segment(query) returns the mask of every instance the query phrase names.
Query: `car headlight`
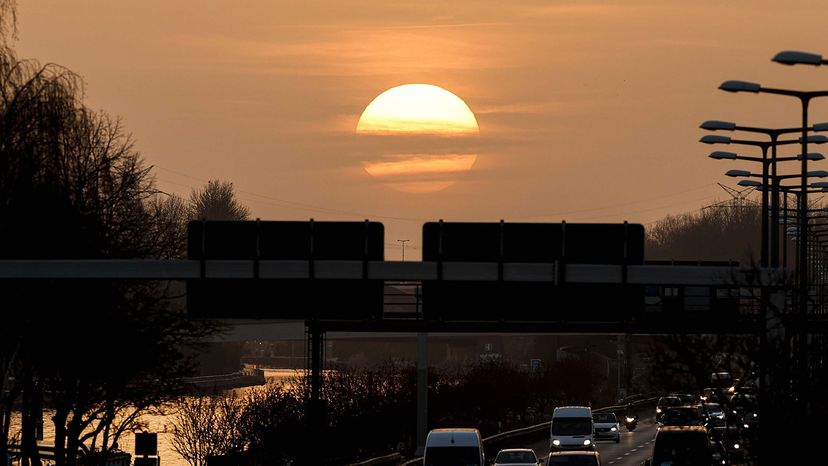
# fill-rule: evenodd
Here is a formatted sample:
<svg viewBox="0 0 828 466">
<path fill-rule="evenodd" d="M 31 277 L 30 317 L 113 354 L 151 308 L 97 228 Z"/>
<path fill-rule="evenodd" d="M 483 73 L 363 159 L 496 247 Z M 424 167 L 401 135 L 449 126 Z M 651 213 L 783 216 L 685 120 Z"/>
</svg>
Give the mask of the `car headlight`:
<svg viewBox="0 0 828 466">
<path fill-rule="evenodd" d="M 632 423 L 635 419 L 631 417 L 627 417 L 625 422 Z"/>
<path fill-rule="evenodd" d="M 560 440 L 556 439 L 555 438 L 552 442 L 552 444 L 556 446 L 560 446 L 561 443 Z"/>
<path fill-rule="evenodd" d="M 589 439 L 585 439 L 587 440 L 584 440 L 583 445 L 587 446 L 591 444 L 591 441 Z"/>
<path fill-rule="evenodd" d="M 749 424 L 744 424 L 744 428 L 749 428 Z"/>
<path fill-rule="evenodd" d="M 735 448 L 733 449 L 738 449 L 740 448 L 740 444 L 738 443 L 734 443 L 733 447 Z"/>
<path fill-rule="evenodd" d="M 718 414 L 714 417 L 717 417 L 719 419 L 724 419 L 725 417 L 725 415 L 723 414 Z"/>
<path fill-rule="evenodd" d="M 617 427 L 613 426 L 610 430 L 613 432 L 617 431 L 618 430 Z"/>
<path fill-rule="evenodd" d="M 657 408 L 656 411 L 657 414 L 661 414 L 662 412 L 661 408 Z"/>
</svg>

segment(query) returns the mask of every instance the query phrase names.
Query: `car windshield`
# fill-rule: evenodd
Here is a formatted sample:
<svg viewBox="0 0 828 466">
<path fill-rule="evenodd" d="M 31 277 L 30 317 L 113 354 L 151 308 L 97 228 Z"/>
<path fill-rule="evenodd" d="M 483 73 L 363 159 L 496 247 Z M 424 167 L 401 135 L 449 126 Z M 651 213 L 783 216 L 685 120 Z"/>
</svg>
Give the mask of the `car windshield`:
<svg viewBox="0 0 828 466">
<path fill-rule="evenodd" d="M 549 457 L 548 465 L 553 466 L 598 466 L 597 457 L 593 455 L 577 454 L 571 454 L 569 455 L 553 455 Z"/>
<path fill-rule="evenodd" d="M 692 395 L 686 394 L 684 395 L 679 395 L 678 397 L 682 402 L 683 403 L 687 404 L 691 404 L 694 402 L 694 398 Z"/>
<path fill-rule="evenodd" d="M 495 462 L 499 464 L 518 463 L 537 463 L 537 459 L 535 455 L 532 451 L 502 451 L 497 456 Z"/>
<path fill-rule="evenodd" d="M 702 425 L 703 421 L 700 416 L 696 408 L 691 408 L 672 408 L 665 411 L 661 422 L 664 425 L 683 426 Z"/>
<path fill-rule="evenodd" d="M 593 421 L 596 423 L 613 423 L 618 422 L 614 413 L 599 413 L 597 414 L 593 414 Z"/>
<path fill-rule="evenodd" d="M 680 405 L 681 403 L 680 399 L 676 397 L 664 397 L 659 399 L 658 406 L 660 407 L 673 406 Z"/>
<path fill-rule="evenodd" d="M 482 466 L 480 462 L 480 453 L 478 447 L 427 447 L 425 454 L 424 466 Z"/>
<path fill-rule="evenodd" d="M 705 409 L 707 413 L 719 413 L 723 412 L 723 411 L 720 405 L 716 403 L 708 403 L 704 405 L 704 409 Z"/>
<path fill-rule="evenodd" d="M 593 425 L 590 418 L 553 418 L 551 430 L 553 435 L 588 435 L 592 434 Z"/>
</svg>

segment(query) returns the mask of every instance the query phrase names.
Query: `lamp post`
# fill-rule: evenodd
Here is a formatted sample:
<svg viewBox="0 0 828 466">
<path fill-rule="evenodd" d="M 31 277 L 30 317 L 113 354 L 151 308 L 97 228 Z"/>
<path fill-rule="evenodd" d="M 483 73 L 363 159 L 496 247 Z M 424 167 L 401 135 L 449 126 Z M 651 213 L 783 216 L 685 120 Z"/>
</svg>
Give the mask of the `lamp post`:
<svg viewBox="0 0 828 466">
<path fill-rule="evenodd" d="M 828 171 L 822 170 L 809 171 L 803 176 L 799 174 L 779 175 L 771 177 L 772 185 L 771 189 L 776 191 L 793 192 L 791 188 L 799 188 L 790 186 L 781 186 L 781 181 L 788 179 L 801 178 L 807 182 L 807 178 L 821 178 L 828 177 Z M 747 187 L 755 187 L 763 191 L 767 191 L 766 175 L 753 173 L 747 170 L 732 169 L 725 172 L 725 176 L 747 178 L 762 178 L 763 182 L 751 180 L 741 180 L 736 184 Z M 822 190 L 816 191 L 806 189 L 805 194 L 801 194 L 802 191 L 797 191 L 797 198 L 800 209 L 803 196 L 807 196 L 807 192 L 823 192 Z M 817 153 L 811 153 L 806 157 L 798 156 L 797 159 L 818 159 L 822 155 Z M 783 264 L 787 265 L 787 246 L 783 250 Z M 797 264 L 799 268 L 801 257 L 797 257 Z M 785 198 L 785 209 L 787 212 L 787 195 Z M 788 216 L 783 216 L 786 220 Z M 807 224 L 807 218 L 804 223 Z"/>
<path fill-rule="evenodd" d="M 808 297 L 809 293 L 808 276 L 808 252 L 807 221 L 808 191 L 806 175 L 808 171 L 808 157 L 802 157 L 801 164 L 800 202 L 798 255 L 797 270 L 799 276 L 798 289 L 800 324 L 804 323 L 804 319 L 808 313 Z M 741 92 L 764 93 L 788 96 L 799 99 L 802 113 L 801 132 L 800 142 L 802 146 L 801 154 L 808 154 L 808 107 L 811 100 L 815 98 L 828 96 L 828 91 L 801 91 L 764 87 L 756 83 L 741 81 L 726 81 L 720 85 L 720 89 L 729 92 Z M 799 335 L 796 354 L 799 354 L 798 375 L 799 384 L 804 384 L 805 380 L 804 372 L 806 364 L 805 360 L 803 335 Z M 808 58 L 800 55 L 793 57 L 789 55 L 779 58 L 779 62 L 788 64 L 799 63 L 793 58 L 801 60 Z M 816 61 L 811 57 L 810 62 Z"/>
<path fill-rule="evenodd" d="M 764 134 L 770 138 L 766 145 L 760 145 L 765 163 L 770 163 L 770 176 L 777 176 L 777 153 L 778 139 L 781 135 L 801 132 L 802 128 L 765 128 L 739 125 L 733 122 L 717 120 L 708 120 L 699 125 L 701 129 L 713 131 L 739 131 Z M 779 209 L 779 194 L 777 190 L 770 193 L 763 192 L 762 255 L 763 261 L 762 265 L 767 266 L 767 256 L 768 226 L 767 215 L 768 193 L 771 197 L 770 224 L 775 226 L 770 233 L 771 253 L 771 267 L 779 267 L 779 231 L 778 227 Z M 807 129 L 814 131 L 828 131 L 828 123 L 818 123 Z M 822 136 L 809 142 L 820 144 L 828 142 L 828 138 Z M 767 161 L 767 152 L 769 146 L 771 150 L 770 161 Z M 782 142 L 782 144 L 794 143 L 799 141 Z M 734 143 L 732 141 L 726 144 Z"/>
<path fill-rule="evenodd" d="M 780 145 L 799 144 L 799 140 L 789 140 L 779 141 L 777 135 L 798 131 L 798 128 L 789 128 L 774 130 L 749 127 L 740 127 L 734 123 L 710 120 L 703 123 L 700 127 L 711 130 L 732 129 L 754 130 L 771 134 L 771 141 L 758 141 L 734 139 L 726 136 L 706 135 L 701 138 L 700 142 L 708 144 L 733 144 L 759 147 L 763 153 L 761 158 L 730 156 L 730 152 L 713 152 L 710 157 L 716 159 L 739 159 L 753 161 L 762 163 L 763 184 L 768 184 L 768 179 L 777 176 L 777 162 L 783 161 L 800 160 L 801 155 L 797 157 L 777 157 L 776 147 Z M 768 267 L 768 232 L 769 228 L 768 215 L 768 192 L 763 190 L 762 195 L 761 252 L 761 267 Z M 772 237 L 770 241 L 772 245 L 771 262 L 771 267 L 778 267 L 779 258 L 778 247 L 778 228 L 774 228 L 771 232 Z M 771 224 L 778 225 L 778 191 L 773 191 L 771 205 Z M 828 137 L 820 135 L 808 136 L 812 143 L 821 144 L 828 143 Z M 824 159 L 821 154 L 808 154 L 809 160 L 820 160 Z M 768 148 L 772 148 L 772 157 L 768 158 Z M 828 131 L 828 123 L 823 126 Z"/>
</svg>

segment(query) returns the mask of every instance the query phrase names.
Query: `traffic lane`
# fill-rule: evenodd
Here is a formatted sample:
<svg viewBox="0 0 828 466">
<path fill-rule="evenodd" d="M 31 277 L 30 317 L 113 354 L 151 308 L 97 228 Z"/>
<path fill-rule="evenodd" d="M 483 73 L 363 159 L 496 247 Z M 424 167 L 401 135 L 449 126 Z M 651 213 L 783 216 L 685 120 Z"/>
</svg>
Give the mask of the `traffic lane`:
<svg viewBox="0 0 828 466">
<path fill-rule="evenodd" d="M 617 466 L 636 466 L 649 459 L 656 430 L 655 424 L 648 422 L 639 423 L 637 430 L 628 433 L 623 426 L 620 441 L 617 445 L 614 441 L 598 441 L 595 448 L 600 452 L 602 464 Z M 544 459 L 544 463 L 547 463 L 549 452 L 549 440 L 545 440 L 526 446 L 515 446 L 515 448 L 532 448 L 538 457 Z"/>
<path fill-rule="evenodd" d="M 632 432 L 628 432 L 622 426 L 622 430 L 619 443 L 600 441 L 596 442 L 596 449 L 601 453 L 601 460 L 603 465 L 623 466 L 635 466 L 640 464 L 649 459 L 652 449 L 652 444 L 654 440 L 656 431 L 656 426 L 651 423 L 641 423 L 636 430 Z"/>
</svg>

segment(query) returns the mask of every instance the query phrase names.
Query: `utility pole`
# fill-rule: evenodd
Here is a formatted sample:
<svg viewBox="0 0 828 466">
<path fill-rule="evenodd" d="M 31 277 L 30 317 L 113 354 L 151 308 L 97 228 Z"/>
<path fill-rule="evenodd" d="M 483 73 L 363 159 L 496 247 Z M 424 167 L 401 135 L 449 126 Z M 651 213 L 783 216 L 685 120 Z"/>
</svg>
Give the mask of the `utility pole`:
<svg viewBox="0 0 828 466">
<path fill-rule="evenodd" d="M 402 247 L 402 260 L 404 263 L 405 259 L 405 243 L 409 242 L 411 240 L 407 239 L 397 239 L 396 241 L 401 243 Z"/>
</svg>

